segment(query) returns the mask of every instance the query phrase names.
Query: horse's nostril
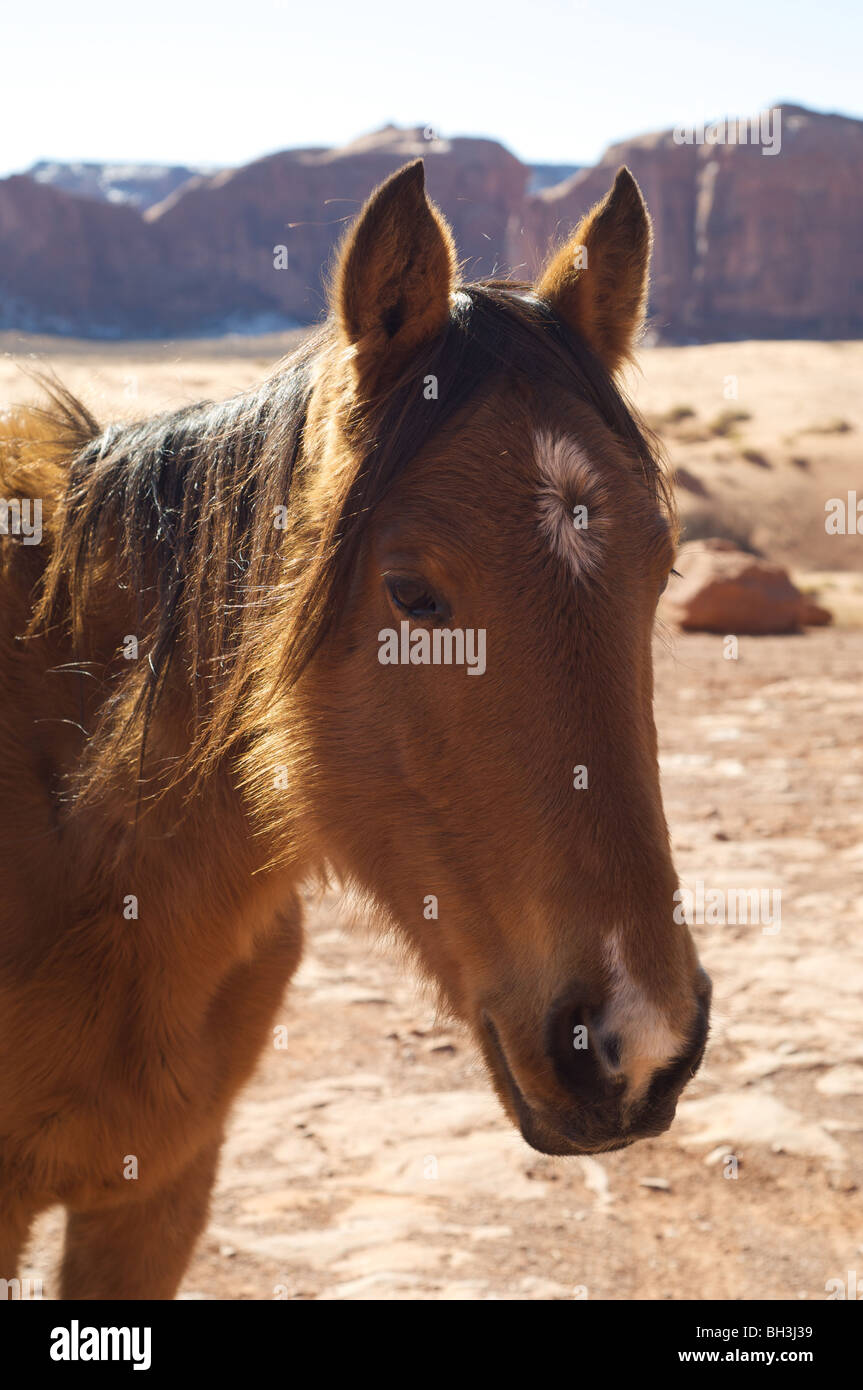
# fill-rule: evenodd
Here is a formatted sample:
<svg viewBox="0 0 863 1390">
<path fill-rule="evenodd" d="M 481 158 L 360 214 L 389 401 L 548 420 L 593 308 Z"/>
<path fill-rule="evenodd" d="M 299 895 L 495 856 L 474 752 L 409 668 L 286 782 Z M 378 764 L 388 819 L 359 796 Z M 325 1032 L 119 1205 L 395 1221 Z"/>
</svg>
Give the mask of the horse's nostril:
<svg viewBox="0 0 863 1390">
<path fill-rule="evenodd" d="M 621 1063 L 621 1040 L 617 1034 L 611 1034 L 602 1038 L 601 1042 L 605 1057 L 608 1063 L 613 1070 L 619 1070 Z"/>
<path fill-rule="evenodd" d="M 547 1053 L 552 1061 L 559 1082 L 583 1100 L 607 1099 L 614 1095 L 623 1083 L 612 1075 L 619 1068 L 621 1046 L 619 1038 L 614 1034 L 602 1035 L 600 1027 L 601 1009 L 582 1002 L 573 1004 L 571 998 L 551 1012 L 547 1034 Z"/>
</svg>

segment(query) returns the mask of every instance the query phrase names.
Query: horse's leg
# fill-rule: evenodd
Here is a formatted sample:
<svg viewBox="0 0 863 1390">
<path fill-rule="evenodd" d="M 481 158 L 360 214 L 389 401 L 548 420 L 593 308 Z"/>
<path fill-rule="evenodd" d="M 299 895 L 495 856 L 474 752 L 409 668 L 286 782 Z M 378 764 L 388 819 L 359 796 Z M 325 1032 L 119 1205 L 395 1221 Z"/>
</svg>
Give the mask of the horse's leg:
<svg viewBox="0 0 863 1390">
<path fill-rule="evenodd" d="M 16 1296 L 14 1283 L 21 1251 L 26 1240 L 31 1222 L 31 1214 L 18 1205 L 14 1200 L 8 1204 L 4 1203 L 0 1194 L 0 1300 L 7 1300 Z"/>
<path fill-rule="evenodd" d="M 149 1197 L 91 1211 L 69 1212 L 61 1280 L 61 1297 L 68 1299 L 172 1299 L 186 1269 L 195 1242 L 206 1224 L 209 1200 L 222 1140 L 221 1134 L 174 1179 Z M 286 984 L 297 965 L 302 947 L 301 912 L 298 898 L 288 899 L 278 914 L 280 929 L 252 961 L 240 964 L 224 984 L 219 1007 L 213 1011 L 211 1024 L 224 1052 L 225 1075 L 221 1097 L 222 1115 L 227 1114 L 230 1100 L 250 1078 Z"/>
<path fill-rule="evenodd" d="M 222 1137 L 203 1150 L 180 1175 L 148 1198 L 92 1212 L 69 1212 L 61 1277 L 62 1299 L 113 1300 L 139 1299 L 164 1300 L 174 1296 L 207 1219 L 210 1194 L 216 1171 Z"/>
</svg>

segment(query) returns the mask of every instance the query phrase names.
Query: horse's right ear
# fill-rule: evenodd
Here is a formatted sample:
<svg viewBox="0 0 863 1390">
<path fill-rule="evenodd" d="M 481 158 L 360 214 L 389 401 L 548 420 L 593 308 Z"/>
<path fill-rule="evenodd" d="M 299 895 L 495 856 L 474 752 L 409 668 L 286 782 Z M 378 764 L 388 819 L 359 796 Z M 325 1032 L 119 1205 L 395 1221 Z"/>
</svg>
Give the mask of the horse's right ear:
<svg viewBox="0 0 863 1390">
<path fill-rule="evenodd" d="M 342 343 L 352 349 L 357 385 L 363 395 L 371 395 L 397 376 L 418 347 L 444 330 L 448 319 L 450 296 L 455 282 L 456 260 L 453 237 L 442 215 L 426 197 L 423 162 L 417 159 L 391 176 L 373 192 L 339 251 L 331 301 Z"/>
</svg>

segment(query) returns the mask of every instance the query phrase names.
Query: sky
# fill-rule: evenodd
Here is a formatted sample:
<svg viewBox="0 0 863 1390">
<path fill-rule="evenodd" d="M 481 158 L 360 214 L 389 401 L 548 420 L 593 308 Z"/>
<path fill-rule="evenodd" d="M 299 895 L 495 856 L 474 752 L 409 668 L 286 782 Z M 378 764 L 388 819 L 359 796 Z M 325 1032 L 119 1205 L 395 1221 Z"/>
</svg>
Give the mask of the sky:
<svg viewBox="0 0 863 1390">
<path fill-rule="evenodd" d="M 633 134 L 732 115 L 748 116 L 778 99 L 863 117 L 863 4 L 858 0 L 708 0 L 655 0 L 494 0 L 200 0 L 78 0 L 44 0 L 30 5 L 11 0 L 2 20 L 4 47 L 0 96 L 0 175 L 22 170 L 38 159 L 148 162 L 224 166 L 293 146 L 341 144 L 386 124 L 431 126 L 439 135 L 492 135 L 527 162 L 593 163 L 609 143 Z"/>
</svg>

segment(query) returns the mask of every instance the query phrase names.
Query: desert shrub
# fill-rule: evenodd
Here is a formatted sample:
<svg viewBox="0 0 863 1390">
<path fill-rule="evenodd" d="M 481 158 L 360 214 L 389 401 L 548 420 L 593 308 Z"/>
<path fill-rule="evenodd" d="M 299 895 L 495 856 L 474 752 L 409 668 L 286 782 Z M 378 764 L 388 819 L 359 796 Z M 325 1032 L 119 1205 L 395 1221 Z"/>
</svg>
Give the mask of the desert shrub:
<svg viewBox="0 0 863 1390">
<path fill-rule="evenodd" d="M 688 419 L 694 418 L 696 414 L 695 409 L 688 405 L 677 405 L 668 410 L 661 418 L 661 423 L 668 424 L 676 424 Z"/>
<path fill-rule="evenodd" d="M 750 413 L 742 410 L 726 409 L 719 413 L 710 423 L 709 428 L 713 434 L 723 437 L 729 435 L 737 424 L 747 421 L 752 418 Z"/>
<path fill-rule="evenodd" d="M 839 434 L 849 432 L 853 430 L 853 425 L 847 420 L 840 418 L 834 418 L 826 422 L 809 426 L 802 431 L 803 433 L 818 434 Z"/>
<path fill-rule="evenodd" d="M 699 506 L 687 511 L 681 519 L 682 523 L 681 542 L 686 542 L 718 538 L 730 541 L 741 550 L 754 555 L 759 555 L 761 551 L 752 543 L 752 525 L 737 512 L 716 506 Z"/>
<path fill-rule="evenodd" d="M 741 457 L 746 461 L 763 468 L 771 468 L 772 465 L 766 455 L 754 448 L 746 448 L 741 451 Z"/>
</svg>

